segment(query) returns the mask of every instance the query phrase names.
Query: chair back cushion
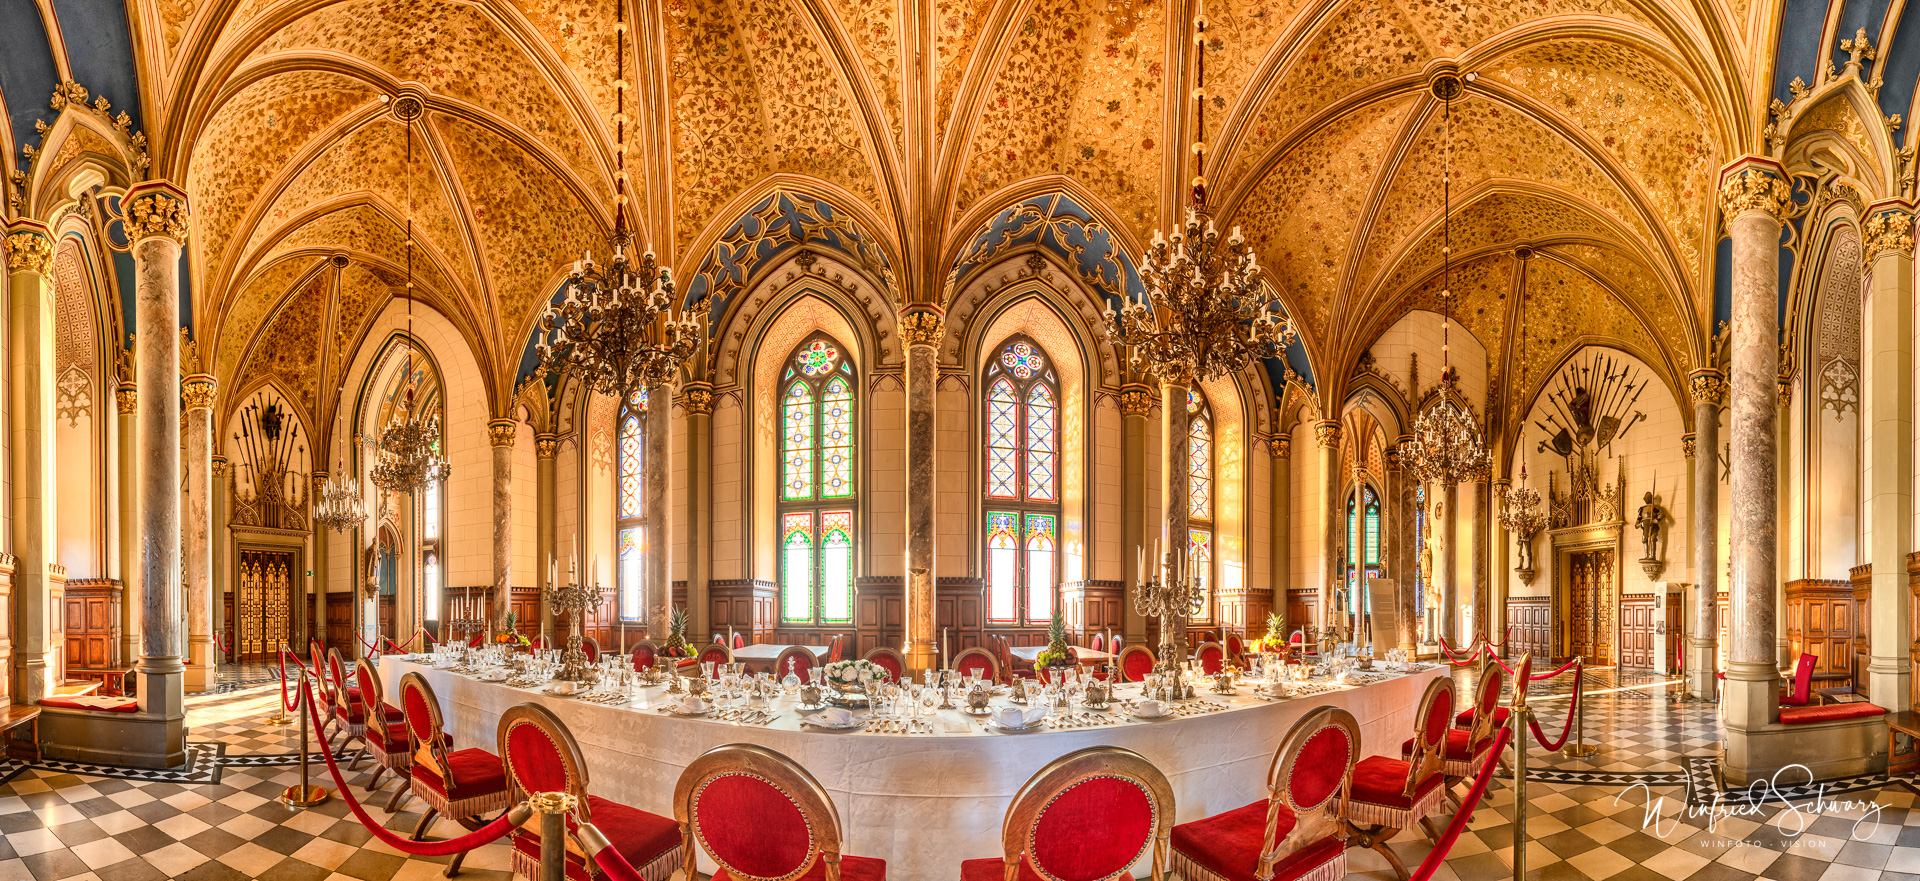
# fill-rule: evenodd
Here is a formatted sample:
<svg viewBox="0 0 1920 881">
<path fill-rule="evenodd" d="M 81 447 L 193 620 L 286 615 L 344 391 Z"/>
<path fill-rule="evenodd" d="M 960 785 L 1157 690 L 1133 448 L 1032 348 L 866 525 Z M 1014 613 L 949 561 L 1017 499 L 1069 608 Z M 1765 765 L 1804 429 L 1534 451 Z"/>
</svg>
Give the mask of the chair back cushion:
<svg viewBox="0 0 1920 881">
<path fill-rule="evenodd" d="M 776 658 L 773 673 L 775 679 L 783 679 L 790 671 L 804 682 L 808 680 L 810 671 L 819 663 L 815 655 L 804 646 L 793 645 L 783 650 Z"/>
<path fill-rule="evenodd" d="M 329 689 L 333 694 L 335 702 L 343 709 L 349 708 L 352 702 L 348 681 L 341 656 L 337 649 L 329 649 L 326 654 L 327 668 L 324 675 L 329 681 Z"/>
<path fill-rule="evenodd" d="M 893 682 L 898 683 L 904 680 L 907 667 L 904 656 L 897 650 L 890 647 L 883 646 L 874 648 L 866 654 L 865 659 L 887 670 Z"/>
<path fill-rule="evenodd" d="M 581 819 L 591 820 L 586 815 L 587 766 L 570 731 L 552 712 L 537 704 L 523 703 L 510 708 L 502 715 L 498 728 L 498 750 L 507 775 L 512 801 L 517 803 L 533 793 L 564 791 L 577 798 Z"/>
<path fill-rule="evenodd" d="M 1153 654 L 1143 646 L 1135 645 L 1124 648 L 1119 655 L 1119 665 L 1122 677 L 1126 682 L 1143 682 L 1152 671 L 1155 661 Z"/>
<path fill-rule="evenodd" d="M 1224 650 L 1218 642 L 1208 642 L 1199 646 L 1196 656 L 1204 672 L 1210 675 L 1220 672 L 1224 664 Z"/>
<path fill-rule="evenodd" d="M 363 659 L 356 663 L 354 677 L 361 694 L 363 705 L 366 709 L 366 717 L 369 727 L 378 732 L 386 732 L 387 726 L 398 720 L 386 719 L 384 696 L 378 678 L 367 660 Z"/>
<path fill-rule="evenodd" d="M 1818 658 L 1808 653 L 1801 653 L 1798 658 L 1795 667 L 1791 699 L 1798 704 L 1805 704 L 1810 700 L 1811 678 L 1812 674 L 1818 662 Z"/>
<path fill-rule="evenodd" d="M 1347 710 L 1329 706 L 1320 708 L 1302 718 L 1282 741 L 1269 782 L 1271 797 L 1282 800 L 1299 816 L 1318 809 L 1337 796 L 1350 778 L 1352 767 L 1360 758 L 1357 722 Z"/>
<path fill-rule="evenodd" d="M 698 658 L 699 663 L 713 663 L 726 664 L 734 662 L 731 649 L 723 643 L 709 645 L 702 650 Z"/>
<path fill-rule="evenodd" d="M 1225 647 L 1228 657 L 1238 659 L 1244 654 L 1244 646 L 1243 642 L 1238 634 L 1229 634 L 1226 639 L 1225 643 Z"/>
<path fill-rule="evenodd" d="M 1481 678 L 1476 687 L 1474 707 L 1474 723 L 1470 731 L 1469 744 L 1476 749 L 1484 742 L 1491 738 L 1498 723 L 1497 710 L 1502 689 L 1505 683 L 1505 670 L 1495 658 L 1488 654 L 1482 669 Z"/>
<path fill-rule="evenodd" d="M 974 670 L 979 670 L 984 681 L 997 682 L 999 678 L 999 667 L 995 656 L 984 648 L 976 646 L 964 650 L 955 657 L 952 667 L 964 676 Z"/>
<path fill-rule="evenodd" d="M 657 648 L 649 641 L 643 640 L 633 647 L 631 655 L 633 670 L 638 671 L 643 671 L 653 668 Z"/>
<path fill-rule="evenodd" d="M 401 708 L 405 721 L 411 750 L 417 755 L 423 750 L 427 750 L 436 763 L 444 767 L 445 754 L 451 745 L 442 735 L 443 725 L 437 700 L 424 677 L 419 672 L 410 672 L 401 679 Z M 449 789 L 453 783 L 448 780 Z"/>
<path fill-rule="evenodd" d="M 732 638 L 732 648 L 736 649 L 744 648 L 747 644 L 745 636 L 736 632 Z"/>
<path fill-rule="evenodd" d="M 1423 694 L 1415 719 L 1415 751 L 1408 758 L 1408 779 L 1403 793 L 1413 795 L 1420 784 L 1443 767 L 1446 739 L 1454 714 L 1454 686 L 1450 676 L 1433 679 Z"/>
<path fill-rule="evenodd" d="M 1114 747 L 1094 747 L 1075 752 L 1054 761 L 1033 776 L 1014 799 L 1003 827 L 1004 860 L 1012 864 L 1023 858 L 1039 877 L 1056 881 L 1096 881 L 1120 875 L 1150 851 L 1154 854 L 1152 877 L 1160 877 L 1165 842 L 1171 832 L 1173 808 L 1172 790 L 1164 775 L 1137 753 Z"/>
<path fill-rule="evenodd" d="M 596 639 L 592 637 L 583 637 L 581 644 L 581 649 L 588 663 L 597 663 L 599 658 L 600 648 Z"/>
<path fill-rule="evenodd" d="M 755 744 L 732 744 L 714 748 L 694 760 L 681 775 L 674 797 L 674 812 L 690 852 L 695 841 L 731 876 L 742 881 L 789 881 L 806 873 L 818 859 L 838 862 L 841 837 L 839 819 L 827 795 L 812 776 L 786 756 Z"/>
<path fill-rule="evenodd" d="M 1105 635 L 1101 633 L 1097 633 L 1092 636 L 1089 647 L 1097 651 L 1106 651 Z"/>
</svg>

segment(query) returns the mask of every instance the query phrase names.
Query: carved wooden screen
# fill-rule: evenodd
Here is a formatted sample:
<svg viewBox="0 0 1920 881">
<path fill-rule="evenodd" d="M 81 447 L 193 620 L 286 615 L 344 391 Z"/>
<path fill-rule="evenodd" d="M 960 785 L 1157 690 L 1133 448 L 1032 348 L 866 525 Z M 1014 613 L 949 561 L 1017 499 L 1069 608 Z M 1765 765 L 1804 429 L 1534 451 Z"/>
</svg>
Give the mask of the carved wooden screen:
<svg viewBox="0 0 1920 881">
<path fill-rule="evenodd" d="M 292 553 L 281 551 L 242 551 L 236 614 L 240 657 L 248 660 L 273 658 L 281 642 L 288 640 L 291 633 L 290 608 Z"/>
<path fill-rule="evenodd" d="M 1607 665 L 1613 662 L 1612 627 L 1617 611 L 1612 593 L 1612 551 L 1594 551 L 1573 554 L 1569 560 L 1572 615 L 1571 619 L 1572 643 L 1569 648 L 1570 654 L 1584 658 L 1589 666 Z"/>
</svg>

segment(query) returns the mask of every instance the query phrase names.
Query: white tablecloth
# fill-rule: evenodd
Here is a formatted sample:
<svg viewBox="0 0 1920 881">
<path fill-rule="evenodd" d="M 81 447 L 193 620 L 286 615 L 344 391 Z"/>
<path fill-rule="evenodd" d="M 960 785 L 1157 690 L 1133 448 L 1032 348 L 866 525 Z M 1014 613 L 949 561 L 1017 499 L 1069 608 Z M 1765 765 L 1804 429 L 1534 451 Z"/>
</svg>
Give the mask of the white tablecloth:
<svg viewBox="0 0 1920 881">
<path fill-rule="evenodd" d="M 647 687 L 631 707 L 594 704 L 493 683 L 395 658 L 384 658 L 378 668 L 390 702 L 397 702 L 400 676 L 421 670 L 437 695 L 456 748 L 476 746 L 497 752 L 497 720 L 513 705 L 530 701 L 548 707 L 568 725 L 585 754 L 592 793 L 670 817 L 673 788 L 683 768 L 708 748 L 745 741 L 777 750 L 803 765 L 830 794 L 841 817 L 846 853 L 886 859 L 889 877 L 918 881 L 957 880 L 962 859 L 1000 856 L 1000 826 L 1010 801 L 1030 776 L 1055 758 L 1088 746 L 1111 745 L 1131 749 L 1151 761 L 1169 778 L 1175 794 L 1177 822 L 1187 822 L 1264 799 L 1266 775 L 1279 741 L 1296 720 L 1320 704 L 1342 705 L 1360 722 L 1365 753 L 1398 755 L 1401 742 L 1411 735 L 1414 707 L 1429 680 L 1445 674 L 1445 667 L 1307 698 L 1267 701 L 1243 693 L 1233 698 L 1203 695 L 1232 705 L 1225 711 L 1148 722 L 1133 720 L 1110 726 L 1007 734 L 989 730 L 958 711 L 942 711 L 935 724 L 942 734 L 887 735 L 802 729 L 789 703 L 780 719 L 765 727 L 660 715 L 663 687 Z"/>
</svg>

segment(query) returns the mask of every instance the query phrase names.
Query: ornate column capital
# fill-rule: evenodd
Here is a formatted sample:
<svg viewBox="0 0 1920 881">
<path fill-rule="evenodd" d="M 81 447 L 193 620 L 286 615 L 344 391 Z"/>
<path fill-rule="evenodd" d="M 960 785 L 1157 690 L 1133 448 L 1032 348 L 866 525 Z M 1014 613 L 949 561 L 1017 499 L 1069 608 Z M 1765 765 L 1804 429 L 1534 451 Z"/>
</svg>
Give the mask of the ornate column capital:
<svg viewBox="0 0 1920 881">
<path fill-rule="evenodd" d="M 1123 387 L 1120 394 L 1120 408 L 1123 416 L 1137 416 L 1144 417 L 1150 414 L 1156 399 L 1151 389 L 1142 384 L 1130 384 Z"/>
<path fill-rule="evenodd" d="M 1864 262 L 1870 266 L 1880 255 L 1888 252 L 1912 256 L 1915 244 L 1914 230 L 1915 218 L 1913 205 L 1903 200 L 1894 200 L 1871 205 L 1862 224 Z"/>
<path fill-rule="evenodd" d="M 29 272 L 44 276 L 51 276 L 53 257 L 52 238 L 46 226 L 35 221 L 18 221 L 7 226 L 5 241 L 6 264 L 8 273 Z"/>
<path fill-rule="evenodd" d="M 1790 405 L 1792 394 L 1792 378 L 1788 376 L 1778 376 L 1776 382 L 1778 408 L 1785 409 Z"/>
<path fill-rule="evenodd" d="M 535 435 L 535 448 L 537 457 L 541 459 L 553 459 L 557 457 L 558 439 L 556 435 L 548 433 L 541 433 Z"/>
<path fill-rule="evenodd" d="M 1386 471 L 1390 474 L 1399 474 L 1402 469 L 1401 451 L 1397 444 L 1386 448 L 1383 452 L 1384 463 Z"/>
<path fill-rule="evenodd" d="M 228 472 L 229 461 L 227 457 L 223 455 L 215 455 L 211 457 L 211 474 L 217 480 L 222 480 L 226 479 Z"/>
<path fill-rule="evenodd" d="M 1724 374 L 1716 369 L 1707 368 L 1693 371 L 1689 376 L 1689 392 L 1692 399 L 1696 404 L 1710 404 L 1721 407 L 1726 402 L 1727 384 Z"/>
<path fill-rule="evenodd" d="M 188 198 L 185 192 L 168 182 L 156 180 L 141 183 L 134 186 L 123 201 L 126 214 L 125 228 L 129 240 L 136 244 L 147 238 L 162 237 L 170 239 L 177 243 L 185 243 L 189 230 Z"/>
<path fill-rule="evenodd" d="M 323 489 L 324 484 L 330 475 L 328 471 L 322 470 L 316 470 L 311 473 L 310 477 L 313 488 L 316 494 Z M 316 529 L 323 532 L 325 527 L 321 527 L 316 524 Z"/>
<path fill-rule="evenodd" d="M 1744 157 L 1722 171 L 1719 196 L 1721 209 L 1725 219 L 1730 221 L 1744 214 L 1763 213 L 1776 221 L 1783 220 L 1791 203 L 1790 190 L 1780 165 L 1772 160 L 1759 157 Z"/>
<path fill-rule="evenodd" d="M 1338 447 L 1341 427 L 1339 421 L 1329 420 L 1322 420 L 1315 424 L 1316 439 L 1320 448 L 1325 449 L 1333 449 Z"/>
<path fill-rule="evenodd" d="M 181 379 L 181 394 L 187 410 L 203 409 L 208 411 L 212 408 L 217 392 L 218 383 L 216 378 L 207 374 L 194 374 Z"/>
<path fill-rule="evenodd" d="M 499 447 L 511 447 L 516 440 L 518 423 L 511 419 L 496 419 L 488 423 L 487 428 L 489 439 L 492 446 Z"/>
<path fill-rule="evenodd" d="M 900 330 L 905 346 L 910 347 L 919 346 L 936 347 L 944 332 L 944 312 L 938 307 L 931 304 L 913 304 L 905 308 L 900 320 Z"/>
<path fill-rule="evenodd" d="M 1695 433 L 1690 432 L 1683 435 L 1681 439 L 1683 452 L 1684 456 L 1689 460 L 1695 458 L 1697 451 L 1697 437 Z"/>
<path fill-rule="evenodd" d="M 690 382 L 685 386 L 681 397 L 683 406 L 689 415 L 705 415 L 713 413 L 714 395 L 711 384 L 703 382 Z"/>
<path fill-rule="evenodd" d="M 1492 484 L 1495 491 L 1503 495 L 1505 490 L 1510 487 L 1512 482 L 1510 478 L 1504 477 L 1493 479 Z"/>
<path fill-rule="evenodd" d="M 132 415 L 136 413 L 138 396 L 136 382 L 126 381 L 118 384 L 115 394 L 117 409 L 121 415 Z"/>
<path fill-rule="evenodd" d="M 1291 449 L 1291 438 L 1289 434 L 1276 434 L 1267 438 L 1268 449 L 1271 457 L 1277 459 L 1290 459 Z"/>
</svg>

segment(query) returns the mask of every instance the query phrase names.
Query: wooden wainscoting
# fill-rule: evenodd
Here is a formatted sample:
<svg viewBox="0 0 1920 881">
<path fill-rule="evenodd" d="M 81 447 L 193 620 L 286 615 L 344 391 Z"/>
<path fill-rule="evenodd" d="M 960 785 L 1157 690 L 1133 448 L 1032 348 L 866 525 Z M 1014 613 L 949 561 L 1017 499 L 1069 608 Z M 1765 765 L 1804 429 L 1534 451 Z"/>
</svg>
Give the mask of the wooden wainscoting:
<svg viewBox="0 0 1920 881">
<path fill-rule="evenodd" d="M 1853 617 L 1857 630 L 1850 658 L 1848 662 L 1853 678 L 1852 683 L 1857 694 L 1870 699 L 1870 679 L 1868 672 L 1871 654 L 1871 564 L 1850 568 L 1849 579 L 1855 612 Z"/>
<path fill-rule="evenodd" d="M 339 591 L 326 594 L 325 614 L 326 647 L 339 651 L 344 659 L 356 658 L 359 654 L 354 636 L 353 625 L 355 592 L 350 591 Z"/>
<path fill-rule="evenodd" d="M 1620 607 L 1620 666 L 1627 668 L 1652 669 L 1659 638 L 1655 625 L 1656 599 L 1653 594 L 1628 594 L 1622 596 Z"/>
<path fill-rule="evenodd" d="M 778 590 L 775 582 L 756 579 L 709 580 L 707 594 L 709 609 L 709 625 L 713 633 L 737 632 L 746 635 L 752 643 L 769 642 L 778 624 Z M 698 638 L 698 634 L 689 634 L 689 638 Z"/>
<path fill-rule="evenodd" d="M 963 650 L 983 644 L 986 626 L 985 583 L 984 578 L 965 576 L 936 577 L 936 639 L 941 631 L 945 633 L 949 651 L 956 655 Z"/>
<path fill-rule="evenodd" d="M 1318 595 L 1315 590 L 1309 589 L 1290 588 L 1286 590 L 1285 615 L 1284 622 L 1289 633 L 1295 629 L 1303 628 L 1315 620 L 1314 610 Z M 1256 629 L 1261 635 L 1265 635 L 1265 621 L 1257 622 Z"/>
<path fill-rule="evenodd" d="M 1512 629 L 1511 641 L 1507 650 L 1510 657 L 1529 651 L 1533 653 L 1538 664 L 1553 660 L 1550 656 L 1552 649 L 1552 630 L 1550 597 L 1510 597 L 1507 602 L 1507 620 Z"/>
<path fill-rule="evenodd" d="M 1123 613 L 1125 592 L 1121 581 L 1087 580 L 1064 583 L 1061 588 L 1062 610 L 1070 641 L 1078 645 L 1087 645 L 1094 634 L 1117 633 L 1124 631 Z"/>
<path fill-rule="evenodd" d="M 1797 579 L 1785 583 L 1785 630 L 1791 652 L 1796 659 L 1802 652 L 1820 658 L 1815 673 L 1852 673 L 1855 640 L 1859 637 L 1853 585 L 1849 580 L 1823 579 Z"/>
<path fill-rule="evenodd" d="M 855 579 L 854 615 L 855 625 L 849 629 L 855 633 L 855 649 L 860 657 L 877 647 L 886 646 L 900 650 L 905 640 L 905 581 L 903 576 L 863 576 Z"/>
<path fill-rule="evenodd" d="M 68 675 L 77 678 L 96 678 L 85 675 L 90 671 L 122 670 L 126 665 L 120 655 L 121 621 L 123 591 L 120 581 L 111 579 L 86 579 L 67 582 L 64 600 L 64 638 Z"/>
</svg>

